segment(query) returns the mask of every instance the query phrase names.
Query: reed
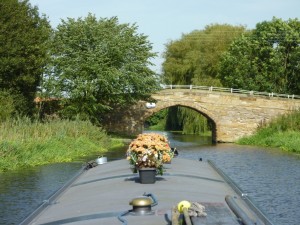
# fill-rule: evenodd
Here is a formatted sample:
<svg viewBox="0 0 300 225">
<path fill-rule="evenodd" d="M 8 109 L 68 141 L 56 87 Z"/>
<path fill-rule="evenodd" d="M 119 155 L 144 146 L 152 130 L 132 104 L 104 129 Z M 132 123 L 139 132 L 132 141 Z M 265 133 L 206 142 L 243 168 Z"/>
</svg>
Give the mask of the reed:
<svg viewBox="0 0 300 225">
<path fill-rule="evenodd" d="M 28 118 L 18 118 L 13 120 L 8 120 L 0 124 L 0 171 L 10 170 L 27 166 L 33 166 L 56 162 L 68 162 L 89 155 L 104 152 L 113 144 L 104 130 L 91 124 L 90 122 L 77 120 L 73 121 L 65 120 L 55 120 L 43 123 L 36 121 L 32 121 Z"/>
<path fill-rule="evenodd" d="M 283 115 L 277 118 L 272 121 L 267 125 L 258 129 L 257 133 L 253 135 L 248 137 L 244 137 L 237 141 L 238 144 L 250 145 L 254 145 L 268 147 L 274 147 L 279 148 L 285 151 L 291 152 L 300 153 L 300 112 L 299 110 L 289 114 Z"/>
</svg>

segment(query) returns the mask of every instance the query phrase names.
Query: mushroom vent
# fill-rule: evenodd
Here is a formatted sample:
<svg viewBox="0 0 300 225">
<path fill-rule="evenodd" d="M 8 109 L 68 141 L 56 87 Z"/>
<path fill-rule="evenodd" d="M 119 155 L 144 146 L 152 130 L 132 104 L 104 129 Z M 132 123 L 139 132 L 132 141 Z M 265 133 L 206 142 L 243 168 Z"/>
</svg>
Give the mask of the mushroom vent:
<svg viewBox="0 0 300 225">
<path fill-rule="evenodd" d="M 146 196 L 142 196 L 140 197 L 134 198 L 129 204 L 133 206 L 133 208 L 131 212 L 131 214 L 136 215 L 151 215 L 155 213 L 151 210 L 152 200 L 152 199 Z"/>
</svg>

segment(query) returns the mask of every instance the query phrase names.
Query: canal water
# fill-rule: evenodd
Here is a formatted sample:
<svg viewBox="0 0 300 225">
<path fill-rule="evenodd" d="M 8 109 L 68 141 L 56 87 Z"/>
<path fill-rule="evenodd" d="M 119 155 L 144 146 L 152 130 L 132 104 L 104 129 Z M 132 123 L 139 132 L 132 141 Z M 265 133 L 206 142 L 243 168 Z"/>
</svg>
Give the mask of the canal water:
<svg viewBox="0 0 300 225">
<path fill-rule="evenodd" d="M 266 215 L 275 225 L 300 225 L 300 157 L 282 152 L 272 149 L 265 149 L 258 147 L 241 146 L 232 144 L 222 144 L 212 145 L 210 138 L 191 135 L 180 135 L 168 132 L 162 132 L 169 137 L 172 147 L 176 147 L 179 151 L 179 157 L 197 160 L 211 160 L 229 176 L 253 201 Z M 35 167 L 30 169 L 4 173 L 0 174 L 0 225 L 18 224 L 52 194 L 77 173 L 84 166 L 84 162 L 74 162 Z M 125 156 L 126 147 L 122 148 L 116 149 L 107 154 L 108 160 L 114 160 Z"/>
</svg>

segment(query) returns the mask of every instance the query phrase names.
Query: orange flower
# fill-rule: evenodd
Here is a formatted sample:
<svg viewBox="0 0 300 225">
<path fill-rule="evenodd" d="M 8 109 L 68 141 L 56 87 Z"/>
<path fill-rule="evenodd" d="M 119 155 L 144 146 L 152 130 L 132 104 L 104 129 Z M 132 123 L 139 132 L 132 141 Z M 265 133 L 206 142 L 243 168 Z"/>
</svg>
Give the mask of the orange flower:
<svg viewBox="0 0 300 225">
<path fill-rule="evenodd" d="M 127 151 L 127 158 L 133 166 L 140 168 L 147 167 L 153 167 L 158 169 L 160 174 L 163 174 L 162 166 L 164 162 L 169 162 L 173 156 L 173 154 L 169 145 L 167 138 L 163 135 L 155 133 L 147 133 L 143 134 L 139 134 L 136 139 L 131 142 Z"/>
</svg>

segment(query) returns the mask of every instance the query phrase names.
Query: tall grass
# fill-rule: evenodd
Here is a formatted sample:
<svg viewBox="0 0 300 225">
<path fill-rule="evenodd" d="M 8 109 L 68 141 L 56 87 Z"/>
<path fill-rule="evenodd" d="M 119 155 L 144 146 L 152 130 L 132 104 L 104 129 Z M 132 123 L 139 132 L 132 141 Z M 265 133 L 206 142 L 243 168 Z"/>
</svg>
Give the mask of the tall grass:
<svg viewBox="0 0 300 225">
<path fill-rule="evenodd" d="M 36 121 L 32 121 L 28 118 L 19 118 L 12 120 L 8 120 L 0 124 L 0 171 L 10 170 L 26 166 L 33 166 L 56 162 L 65 162 L 72 161 L 81 157 L 96 153 L 104 152 L 111 144 L 110 139 L 106 134 L 104 130 L 98 127 L 94 126 L 88 121 L 81 121 L 77 120 L 73 121 L 65 120 L 55 120 L 43 123 Z"/>
<path fill-rule="evenodd" d="M 272 147 L 280 148 L 285 151 L 300 153 L 300 112 L 299 110 L 289 114 L 283 115 L 277 118 L 272 121 L 267 125 L 258 129 L 257 133 L 251 136 L 242 138 L 236 143 L 240 144 L 255 145 L 259 146 Z"/>
</svg>

